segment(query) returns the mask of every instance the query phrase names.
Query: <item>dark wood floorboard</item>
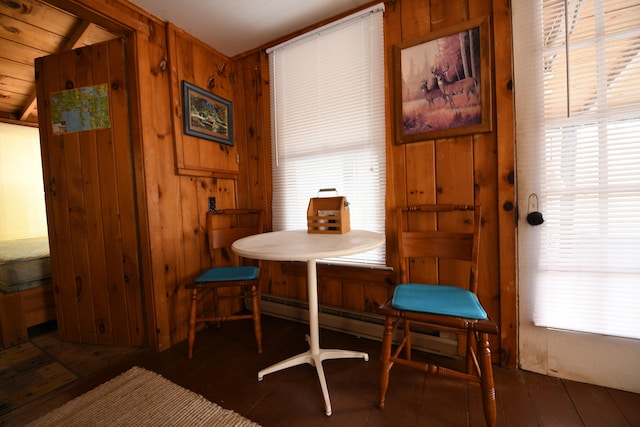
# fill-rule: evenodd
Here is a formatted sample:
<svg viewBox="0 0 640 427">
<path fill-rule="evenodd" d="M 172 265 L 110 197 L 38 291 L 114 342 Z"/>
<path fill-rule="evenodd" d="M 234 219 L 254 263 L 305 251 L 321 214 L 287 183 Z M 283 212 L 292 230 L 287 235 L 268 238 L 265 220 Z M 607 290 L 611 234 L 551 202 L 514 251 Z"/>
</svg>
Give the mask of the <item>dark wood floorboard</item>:
<svg viewBox="0 0 640 427">
<path fill-rule="evenodd" d="M 134 366 L 139 366 L 158 373 L 170 380 L 201 395 L 225 408 L 233 410 L 266 427 L 305 426 L 435 426 L 472 427 L 484 425 L 479 385 L 430 376 L 398 366 L 392 370 L 385 410 L 377 409 L 380 342 L 321 329 L 320 341 L 323 348 L 344 348 L 368 352 L 371 360 L 353 359 L 331 360 L 323 362 L 334 414 L 327 418 L 315 368 L 305 365 L 270 374 L 261 381 L 256 380 L 258 370 L 306 350 L 305 336 L 309 326 L 267 316 L 263 316 L 264 354 L 257 354 L 250 322 L 234 322 L 202 329 L 197 335 L 193 360 L 186 359 L 187 344 L 183 342 L 161 353 L 143 349 L 90 345 L 77 345 L 60 342 L 54 330 L 34 331 L 30 339 L 33 343 L 79 377 L 79 379 L 18 408 L 0 418 L 0 426 L 21 426 Z M 494 367 L 498 409 L 498 426 L 590 426 L 640 426 L 640 395 L 526 372 Z"/>
</svg>

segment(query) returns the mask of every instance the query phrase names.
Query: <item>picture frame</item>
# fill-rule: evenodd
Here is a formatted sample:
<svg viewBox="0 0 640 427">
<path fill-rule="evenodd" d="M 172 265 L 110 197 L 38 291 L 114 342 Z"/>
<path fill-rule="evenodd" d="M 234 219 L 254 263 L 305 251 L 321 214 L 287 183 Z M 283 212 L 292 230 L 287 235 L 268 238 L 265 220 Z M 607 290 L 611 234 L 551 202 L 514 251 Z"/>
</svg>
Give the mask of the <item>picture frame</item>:
<svg viewBox="0 0 640 427">
<path fill-rule="evenodd" d="M 434 32 L 424 37 L 400 43 L 394 47 L 394 75 L 396 131 L 396 144 L 487 132 L 492 130 L 491 49 L 489 17 L 482 17 L 439 31 Z"/>
<path fill-rule="evenodd" d="M 225 99 L 184 80 L 182 81 L 183 103 L 183 119 L 184 133 L 188 135 L 232 146 L 234 145 L 233 132 L 233 120 L 232 103 Z"/>
</svg>

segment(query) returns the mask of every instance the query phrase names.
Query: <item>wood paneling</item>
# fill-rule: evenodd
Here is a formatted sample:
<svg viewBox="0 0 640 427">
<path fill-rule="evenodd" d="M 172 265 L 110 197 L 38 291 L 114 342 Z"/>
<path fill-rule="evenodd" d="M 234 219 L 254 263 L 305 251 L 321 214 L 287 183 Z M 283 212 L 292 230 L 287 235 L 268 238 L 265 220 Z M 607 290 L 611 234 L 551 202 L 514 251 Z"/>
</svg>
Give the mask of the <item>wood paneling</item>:
<svg viewBox="0 0 640 427">
<path fill-rule="evenodd" d="M 142 287 L 138 261 L 139 247 L 135 224 L 136 218 L 134 181 L 128 108 L 129 100 L 127 84 L 126 47 L 125 39 L 116 39 L 109 42 L 38 59 L 36 63 L 40 112 L 40 129 L 45 182 L 49 184 L 45 194 L 50 239 L 53 281 L 59 330 L 61 338 L 75 342 L 110 344 L 143 345 Z M 109 101 L 109 127 L 101 129 L 88 129 L 80 132 L 56 133 L 52 127 L 51 95 L 59 91 L 107 84 Z"/>
<path fill-rule="evenodd" d="M 139 215 L 137 225 L 141 243 L 141 260 L 144 288 L 147 343 L 151 348 L 160 351 L 170 347 L 175 314 L 169 309 L 168 301 L 172 287 L 167 284 L 167 278 L 173 277 L 173 289 L 177 280 L 177 254 L 181 253 L 181 241 L 176 233 L 175 225 L 180 223 L 181 212 L 177 178 L 175 174 L 175 162 L 171 118 L 171 105 L 168 87 L 169 71 L 161 65 L 167 60 L 165 24 L 142 14 L 138 16 L 123 7 L 118 7 L 119 20 L 136 29 L 135 34 L 136 47 L 135 56 L 130 56 L 130 63 L 136 66 L 131 85 L 137 94 L 131 98 L 137 101 L 137 108 L 132 108 L 135 172 Z"/>
<path fill-rule="evenodd" d="M 237 110 L 241 107 L 234 105 L 234 94 L 231 81 L 233 74 L 229 59 L 173 25 L 168 24 L 168 40 L 169 62 L 171 69 L 171 86 L 173 110 L 174 141 L 176 149 L 176 166 L 178 173 L 184 175 L 226 177 L 236 178 L 238 169 L 238 152 L 236 146 L 231 146 L 210 141 L 184 134 L 182 130 L 183 126 L 182 81 L 184 80 L 225 99 L 231 101 L 233 111 Z"/>
<path fill-rule="evenodd" d="M 135 57 L 131 57 L 135 106 L 132 112 L 134 165 L 138 216 L 136 224 L 141 243 L 140 258 L 149 346 L 160 351 L 186 339 L 188 296 L 182 286 L 208 265 L 204 223 L 208 197 L 216 197 L 218 207 L 253 207 L 266 209 L 269 229 L 271 196 L 270 127 L 268 58 L 263 50 L 248 52 L 236 58 L 228 58 L 173 25 L 166 24 L 126 2 L 90 0 L 54 0 L 82 18 L 94 17 L 102 27 L 111 30 L 109 23 L 134 31 Z M 484 222 L 481 262 L 481 298 L 492 317 L 501 325 L 501 341 L 494 345 L 495 354 L 515 355 L 515 212 L 504 207 L 513 201 L 513 104 L 511 90 L 510 18 L 507 0 L 473 2 L 468 0 L 398 0 L 386 3 L 385 24 L 387 135 L 387 265 L 396 268 L 393 208 L 407 203 L 452 202 L 483 204 Z M 392 46 L 482 16 L 489 16 L 492 26 L 493 133 L 398 144 L 393 140 L 394 126 Z M 183 79 L 233 102 L 235 143 L 233 147 L 182 135 L 181 85 Z M 396 274 L 358 269 L 319 267 L 321 302 L 371 312 L 392 292 Z M 263 263 L 263 292 L 306 301 L 305 270 L 292 263 Z M 61 164 L 79 161 L 79 155 L 55 159 Z M 64 206 L 73 205 L 72 193 Z M 63 310 L 77 317 L 72 308 Z M 63 239 L 57 244 L 72 246 Z"/>
<path fill-rule="evenodd" d="M 517 362 L 518 334 L 517 316 L 516 261 L 516 223 L 517 219 L 515 185 L 515 139 L 513 86 L 512 61 L 511 11 L 507 0 L 494 0 L 494 40 L 501 41 L 494 44 L 495 66 L 494 83 L 496 101 L 495 136 L 497 142 L 497 169 L 496 173 L 497 197 L 497 212 L 499 231 L 499 270 L 500 326 L 502 357 L 503 363 L 514 368 Z"/>
<path fill-rule="evenodd" d="M 505 181 L 513 169 L 513 144 L 512 97 L 505 84 L 510 80 L 510 67 L 500 66 L 497 73 L 495 64 L 511 64 L 510 52 L 502 42 L 510 39 L 508 1 L 472 2 L 465 0 L 437 1 L 399 0 L 386 4 L 385 19 L 387 110 L 388 181 L 387 202 L 387 264 L 397 269 L 394 233 L 393 208 L 400 205 L 418 203 L 474 203 L 483 205 L 483 232 L 480 265 L 480 298 L 491 316 L 501 327 L 502 338 L 492 343 L 496 363 L 502 355 L 515 354 L 516 347 L 514 323 L 516 308 L 513 290 L 515 279 L 515 225 L 512 211 L 502 209 L 505 199 L 513 201 L 513 181 Z M 399 144 L 394 139 L 393 46 L 469 20 L 489 16 L 492 36 L 490 64 L 492 88 L 493 132 Z M 320 302 L 363 311 L 374 311 L 376 306 L 371 301 L 384 299 L 391 294 L 395 280 L 372 276 L 369 270 L 355 270 L 356 280 L 331 276 L 328 269 L 319 269 Z M 280 296 L 305 300 L 304 273 L 290 264 L 273 263 L 268 292 Z M 237 61 L 237 72 L 243 82 L 251 81 L 257 64 L 245 56 Z M 268 97 L 253 98 L 251 93 L 238 101 L 252 104 L 250 108 L 263 111 L 265 122 L 268 118 Z M 261 192 L 270 187 L 269 176 L 267 172 L 264 186 L 248 187 L 249 192 Z M 262 80 L 260 92 L 269 93 L 268 81 Z M 267 142 L 270 136 L 257 128 L 258 137 Z M 415 268 L 417 276 L 428 277 L 429 273 Z M 500 299 L 503 287 L 508 292 L 507 300 Z M 505 113 L 511 120 L 501 120 Z M 505 357 L 504 361 L 514 362 L 512 358 Z M 500 88 L 494 88 L 499 77 Z M 257 164 L 259 168 L 268 166 Z"/>
<path fill-rule="evenodd" d="M 234 87 L 235 91 L 236 107 L 235 111 L 237 122 L 244 124 L 236 128 L 236 138 L 239 157 L 238 201 L 241 206 L 262 207 L 266 211 L 265 223 L 271 225 L 271 212 L 265 208 L 271 205 L 271 189 L 270 180 L 271 170 L 270 119 L 268 106 L 269 102 L 269 70 L 268 59 L 265 52 L 257 52 L 233 62 L 236 77 Z"/>
<path fill-rule="evenodd" d="M 171 110 L 175 151 L 174 174 L 165 178 L 177 180 L 178 190 L 175 216 L 167 219 L 173 223 L 165 225 L 166 238 L 174 238 L 171 258 L 175 258 L 175 268 L 166 270 L 163 284 L 167 297 L 167 314 L 170 327 L 170 346 L 186 338 L 186 321 L 190 294 L 184 291 L 184 284 L 193 279 L 204 269 L 210 267 L 206 237 L 206 213 L 208 209 L 208 198 L 215 197 L 217 209 L 241 207 L 266 209 L 264 189 L 265 185 L 261 135 L 253 129 L 263 127 L 263 115 L 258 113 L 261 102 L 250 102 L 261 95 L 256 89 L 261 89 L 259 67 L 260 55 L 249 56 L 246 61 L 259 62 L 251 68 L 255 71 L 236 76 L 234 63 L 228 58 L 169 23 L 167 29 L 167 47 L 170 72 Z M 234 146 L 225 145 L 183 134 L 182 128 L 183 118 L 181 85 L 184 80 L 231 101 L 233 110 L 235 142 Z M 199 299 L 198 311 L 203 312 L 212 306 L 212 294 L 203 292 Z M 220 308 L 223 313 L 230 313 L 241 308 L 230 301 L 223 301 Z"/>
</svg>

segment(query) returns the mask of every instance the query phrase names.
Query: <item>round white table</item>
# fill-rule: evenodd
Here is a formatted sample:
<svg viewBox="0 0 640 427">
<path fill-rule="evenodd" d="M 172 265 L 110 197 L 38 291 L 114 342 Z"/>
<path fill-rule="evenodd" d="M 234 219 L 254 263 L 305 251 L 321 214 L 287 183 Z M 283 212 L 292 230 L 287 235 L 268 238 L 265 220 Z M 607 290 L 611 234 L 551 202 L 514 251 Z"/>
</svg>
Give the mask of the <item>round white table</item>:
<svg viewBox="0 0 640 427">
<path fill-rule="evenodd" d="M 328 390 L 322 364 L 322 360 L 345 358 L 362 358 L 367 362 L 369 358 L 368 353 L 345 350 L 333 349 L 321 349 L 319 343 L 318 307 L 316 259 L 339 257 L 368 251 L 382 245 L 384 241 L 384 235 L 370 231 L 352 230 L 343 234 L 317 234 L 309 233 L 305 230 L 294 230 L 263 233 L 237 240 L 232 246 L 233 251 L 239 255 L 247 258 L 277 261 L 305 261 L 307 265 L 307 283 L 308 287 L 310 336 L 308 336 L 309 350 L 268 367 L 258 372 L 258 380 L 261 381 L 265 375 L 291 367 L 306 363 L 316 367 L 325 403 L 326 415 L 331 415 L 332 411 Z"/>
</svg>

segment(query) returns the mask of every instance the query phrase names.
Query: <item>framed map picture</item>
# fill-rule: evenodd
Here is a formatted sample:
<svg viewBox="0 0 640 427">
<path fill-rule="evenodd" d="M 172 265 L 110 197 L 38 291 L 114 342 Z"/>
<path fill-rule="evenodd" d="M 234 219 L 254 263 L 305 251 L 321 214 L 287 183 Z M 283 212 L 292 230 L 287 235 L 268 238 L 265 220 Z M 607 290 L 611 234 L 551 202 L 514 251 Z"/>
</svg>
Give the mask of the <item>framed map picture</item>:
<svg viewBox="0 0 640 427">
<path fill-rule="evenodd" d="M 111 128 L 109 106 L 109 88 L 108 83 L 94 86 L 73 89 L 56 92 L 51 94 L 51 103 L 52 125 L 54 135 L 60 135 L 75 132 Z"/>
</svg>

